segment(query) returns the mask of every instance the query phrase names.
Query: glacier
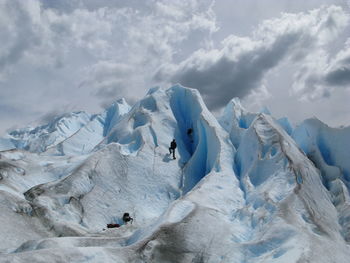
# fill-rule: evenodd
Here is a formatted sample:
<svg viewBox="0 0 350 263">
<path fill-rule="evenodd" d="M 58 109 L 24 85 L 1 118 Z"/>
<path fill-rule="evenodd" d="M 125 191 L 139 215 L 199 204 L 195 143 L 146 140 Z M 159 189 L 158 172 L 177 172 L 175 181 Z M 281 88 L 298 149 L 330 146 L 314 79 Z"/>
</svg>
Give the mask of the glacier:
<svg viewBox="0 0 350 263">
<path fill-rule="evenodd" d="M 237 98 L 231 99 L 220 117 L 215 117 L 207 108 L 198 91 L 178 84 L 166 89 L 157 87 L 149 90 L 146 96 L 131 106 L 123 99 L 117 101 L 100 114 L 77 112 L 62 115 L 41 126 L 14 130 L 0 139 L 0 237 L 0 262 L 228 262 L 232 263 L 255 262 L 290 263 L 294 262 L 347 263 L 350 257 L 350 150 L 350 127 L 332 128 L 316 119 L 309 119 L 294 127 L 287 118 L 275 119 L 266 107 L 257 113 L 248 112 Z M 173 160 L 169 153 L 169 143 L 174 137 L 177 143 L 177 159 Z M 124 224 L 122 218 L 123 212 L 129 212 L 134 219 L 133 224 Z M 106 229 L 108 223 L 120 223 L 120 228 Z M 193 132 L 189 137 L 187 130 L 192 128 Z"/>
</svg>

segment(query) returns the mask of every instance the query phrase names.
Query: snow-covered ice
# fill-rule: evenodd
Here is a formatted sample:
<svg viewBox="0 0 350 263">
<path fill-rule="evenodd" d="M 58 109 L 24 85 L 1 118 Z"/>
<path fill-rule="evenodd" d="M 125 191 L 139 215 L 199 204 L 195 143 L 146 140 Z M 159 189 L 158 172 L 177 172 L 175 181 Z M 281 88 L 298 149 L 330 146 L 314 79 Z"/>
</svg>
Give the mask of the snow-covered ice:
<svg viewBox="0 0 350 263">
<path fill-rule="evenodd" d="M 124 99 L 117 101 L 100 114 L 93 115 L 83 112 L 70 113 L 56 118 L 49 123 L 35 128 L 16 129 L 0 140 L 0 235 L 2 239 L 0 246 L 0 262 L 238 262 L 257 262 L 290 263 L 294 262 L 347 263 L 350 256 L 350 161 L 350 128 L 331 128 L 316 119 L 309 119 L 294 128 L 286 117 L 275 121 L 266 107 L 258 113 L 247 112 L 236 97 L 229 102 L 220 118 L 216 119 L 207 108 L 197 90 L 176 85 L 168 89 L 153 88 L 139 101 L 130 107 Z M 174 137 L 177 143 L 176 160 L 169 153 L 169 143 Z M 124 212 L 129 212 L 134 219 L 133 224 L 123 224 L 122 217 Z M 107 223 L 119 223 L 120 228 L 106 229 Z"/>
</svg>

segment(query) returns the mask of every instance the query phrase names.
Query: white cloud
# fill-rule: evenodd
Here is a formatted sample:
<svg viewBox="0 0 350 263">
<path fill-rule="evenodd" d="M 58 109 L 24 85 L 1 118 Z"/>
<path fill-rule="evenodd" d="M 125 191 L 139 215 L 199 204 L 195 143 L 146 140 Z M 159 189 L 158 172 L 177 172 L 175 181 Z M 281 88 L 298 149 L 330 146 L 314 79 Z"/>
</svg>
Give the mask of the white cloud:
<svg viewBox="0 0 350 263">
<path fill-rule="evenodd" d="M 301 70 L 296 74 L 292 91 L 300 97 L 315 98 L 326 96 L 334 89 L 348 86 L 347 78 L 349 47 L 345 47 L 335 58 L 327 52 L 330 44 L 348 23 L 348 17 L 340 7 L 323 7 L 313 11 L 294 14 L 282 14 L 279 18 L 264 20 L 249 37 L 227 35 L 233 27 L 240 28 L 241 24 L 237 21 L 231 26 L 231 20 L 226 22 L 226 30 L 220 30 L 214 9 L 214 0 L 169 1 L 163 0 L 146 1 L 130 0 L 63 0 L 57 1 L 35 0 L 0 0 L 0 108 L 4 109 L 1 118 L 4 127 L 34 119 L 40 119 L 40 115 L 60 109 L 97 111 L 115 98 L 124 97 L 134 102 L 150 87 L 157 84 L 179 81 L 200 90 L 212 108 L 219 107 L 234 96 L 244 97 L 258 104 L 264 99 L 274 97 L 265 76 L 283 62 L 292 63 Z M 229 6 L 239 14 L 244 1 L 232 1 Z M 223 41 L 214 38 L 226 31 Z M 240 19 L 253 20 L 247 15 L 240 15 Z M 252 3 L 248 3 L 245 10 L 250 10 Z M 13 109 L 11 114 L 5 114 L 9 109 Z M 290 83 L 285 87 L 290 88 Z"/>
<path fill-rule="evenodd" d="M 321 49 L 306 58 L 305 62 L 300 69 L 295 75 L 295 80 L 292 91 L 300 96 L 302 100 L 311 101 L 330 97 L 335 89 L 344 88 L 350 88 L 350 38 L 342 49 L 333 57 L 323 49 Z"/>
<path fill-rule="evenodd" d="M 10 71 L 12 66 L 22 59 L 28 49 L 40 42 L 40 40 L 31 26 L 32 22 L 31 14 L 34 14 L 36 9 L 34 4 L 31 8 L 26 9 L 32 1 L 28 1 L 23 7 L 18 1 L 9 2 L 5 1 L 0 3 L 0 35 L 1 39 L 0 60 L 0 80 L 6 77 L 6 72 Z"/>
<path fill-rule="evenodd" d="M 0 102 L 4 101 L 20 108 L 25 100 L 28 107 L 27 112 L 38 114 L 56 110 L 64 107 L 97 111 L 101 105 L 109 102 L 113 93 L 117 97 L 127 97 L 133 101 L 153 85 L 152 76 L 159 66 L 164 63 L 170 63 L 180 50 L 181 43 L 195 32 L 199 32 L 205 38 L 217 29 L 214 13 L 211 11 L 212 1 L 151 1 L 142 3 L 138 1 L 113 1 L 95 0 L 77 1 L 1 0 L 0 5 L 0 38 L 2 45 L 0 52 Z M 202 38 L 193 44 L 201 43 Z"/>
<path fill-rule="evenodd" d="M 233 96 L 244 97 L 250 95 L 254 90 L 261 89 L 264 79 L 269 71 L 279 65 L 281 61 L 289 60 L 300 63 L 311 58 L 311 62 L 316 63 L 312 59 L 343 30 L 348 23 L 348 15 L 339 7 L 334 6 L 324 7 L 304 13 L 290 14 L 284 13 L 278 18 L 267 20 L 259 25 L 250 38 L 246 37 L 228 36 L 221 44 L 221 48 L 213 49 L 200 49 L 179 64 L 164 65 L 155 75 L 156 80 L 179 82 L 184 85 L 199 89 L 206 98 L 210 107 L 217 108 L 226 104 Z"/>
<path fill-rule="evenodd" d="M 344 49 L 339 52 L 335 58 L 331 62 L 328 68 L 324 77 L 325 83 L 332 86 L 341 86 L 349 88 L 350 86 L 350 39 L 348 39 L 347 43 Z"/>
</svg>

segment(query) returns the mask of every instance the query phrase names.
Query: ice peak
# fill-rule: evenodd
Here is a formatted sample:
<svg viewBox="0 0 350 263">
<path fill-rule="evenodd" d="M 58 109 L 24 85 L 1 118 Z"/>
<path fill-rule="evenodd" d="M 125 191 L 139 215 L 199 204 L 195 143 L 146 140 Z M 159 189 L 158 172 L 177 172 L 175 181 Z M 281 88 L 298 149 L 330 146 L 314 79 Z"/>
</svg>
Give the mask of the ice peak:
<svg viewBox="0 0 350 263">
<path fill-rule="evenodd" d="M 106 109 L 106 111 L 116 109 L 130 108 L 130 107 L 126 100 L 124 99 L 126 98 L 121 98 L 119 99 L 118 99 L 111 104 Z"/>
<path fill-rule="evenodd" d="M 160 91 L 160 87 L 158 86 L 154 87 L 153 87 L 148 90 L 147 95 L 150 95 L 158 91 L 159 89 Z"/>
<path fill-rule="evenodd" d="M 202 98 L 198 90 L 193 88 L 187 87 L 184 86 L 178 83 L 170 87 L 167 91 L 170 92 L 189 92 L 195 95 L 196 96 L 200 97 L 202 100 Z"/>
<path fill-rule="evenodd" d="M 268 115 L 271 115 L 271 113 L 269 109 L 267 109 L 269 108 L 265 106 L 261 108 L 259 112 L 262 113 L 264 113 Z"/>
<path fill-rule="evenodd" d="M 119 120 L 122 116 L 129 112 L 130 108 L 131 108 L 124 98 L 121 98 L 115 102 L 108 108 L 106 110 L 104 114 L 103 113 L 104 123 L 104 135 L 107 135 L 108 133 Z"/>
<path fill-rule="evenodd" d="M 229 103 L 231 103 L 231 105 L 235 106 L 233 107 L 237 106 L 241 108 L 243 108 L 242 104 L 241 106 L 241 101 L 239 97 L 235 97 L 231 99 Z"/>
<path fill-rule="evenodd" d="M 121 104 L 128 104 L 125 99 L 126 98 L 121 98 L 117 100 L 116 103 Z"/>
</svg>

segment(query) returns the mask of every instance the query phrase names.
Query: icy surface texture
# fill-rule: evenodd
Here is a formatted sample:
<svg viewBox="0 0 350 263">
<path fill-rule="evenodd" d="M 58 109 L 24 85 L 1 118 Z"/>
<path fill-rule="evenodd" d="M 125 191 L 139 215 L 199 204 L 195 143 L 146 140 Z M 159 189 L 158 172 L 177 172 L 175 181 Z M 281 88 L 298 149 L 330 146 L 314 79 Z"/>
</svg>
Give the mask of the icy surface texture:
<svg viewBox="0 0 350 263">
<path fill-rule="evenodd" d="M 0 217 L 1 229 L 0 262 L 215 262 L 255 262 L 290 263 L 294 262 L 347 263 L 350 256 L 350 211 L 349 207 L 350 165 L 350 128 L 334 129 L 314 119 L 308 120 L 294 128 L 286 118 L 275 120 L 266 107 L 257 113 L 247 112 L 236 97 L 229 103 L 218 120 L 210 113 L 197 90 L 176 85 L 168 89 L 153 88 L 139 101 L 131 107 L 123 100 L 117 101 L 102 114 L 73 113 L 64 115 L 43 126 L 16 130 L 0 141 Z M 175 160 L 169 152 L 169 144 L 174 138 L 177 143 Z M 134 218 L 133 224 L 124 224 L 122 217 L 126 211 Z M 106 229 L 108 223 L 118 223 L 120 228 Z"/>
<path fill-rule="evenodd" d="M 307 119 L 295 129 L 293 133 L 293 137 L 300 147 L 320 171 L 322 177 L 322 181 L 325 187 L 329 192 L 332 202 L 338 211 L 338 218 L 339 222 L 342 227 L 342 234 L 347 241 L 350 241 L 350 202 L 349 198 L 350 180 L 350 160 L 349 156 L 350 150 L 350 127 L 344 128 L 333 128 L 329 127 L 317 119 Z"/>
</svg>

